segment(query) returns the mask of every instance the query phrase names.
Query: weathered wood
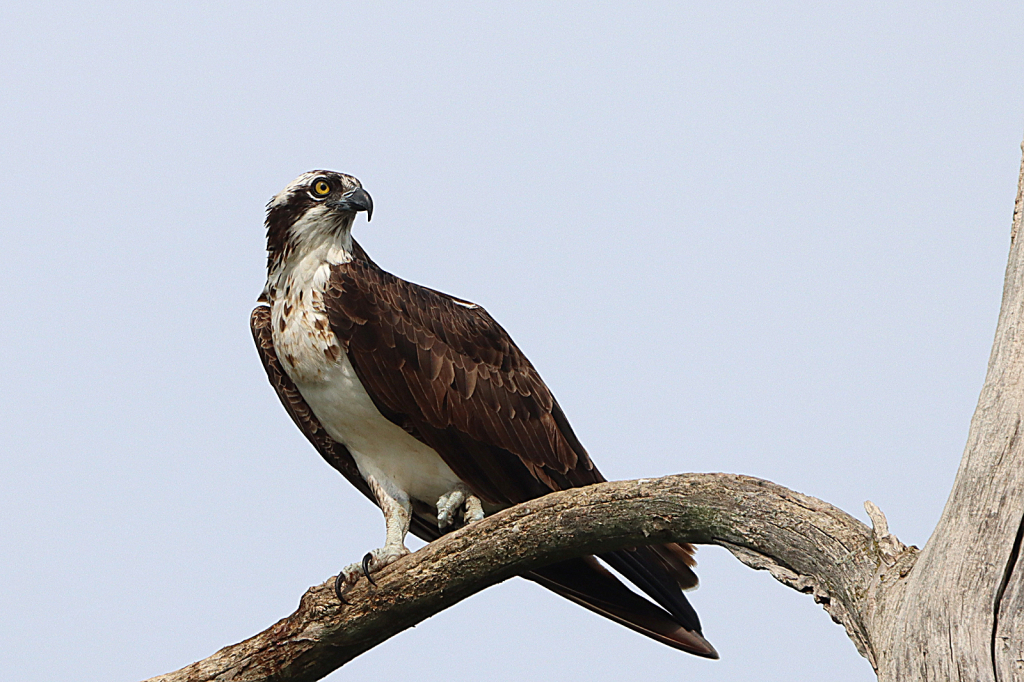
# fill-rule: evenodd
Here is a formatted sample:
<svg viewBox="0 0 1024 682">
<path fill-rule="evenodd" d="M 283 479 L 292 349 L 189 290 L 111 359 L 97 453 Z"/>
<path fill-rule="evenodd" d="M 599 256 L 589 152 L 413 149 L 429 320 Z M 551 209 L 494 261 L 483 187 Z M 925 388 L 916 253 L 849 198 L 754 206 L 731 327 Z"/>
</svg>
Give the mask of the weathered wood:
<svg viewBox="0 0 1024 682">
<path fill-rule="evenodd" d="M 306 591 L 296 612 L 261 633 L 176 672 L 154 678 L 150 682 L 194 682 L 229 679 L 235 682 L 316 680 L 393 635 L 487 587 L 526 571 L 561 559 L 654 542 L 680 541 L 723 544 L 752 566 L 769 569 L 782 583 L 814 595 L 862 648 L 866 645 L 866 627 L 858 601 L 876 575 L 879 556 L 870 530 L 854 518 L 824 502 L 759 479 L 725 474 L 688 474 L 655 479 L 607 483 L 553 494 L 511 508 L 446 536 L 383 570 L 376 578 L 377 588 L 362 580 L 347 596 L 352 606 L 338 604 L 330 580 Z"/>
<path fill-rule="evenodd" d="M 723 545 L 750 567 L 767 570 L 782 583 L 811 595 L 842 625 L 883 682 L 919 680 L 961 680 L 973 682 L 1024 682 L 1024 437 L 1024 239 L 1018 238 L 1024 211 L 1024 164 L 1022 160 L 1001 309 L 987 374 L 955 482 L 937 527 L 923 550 L 905 546 L 890 533 L 880 509 L 866 502 L 873 530 L 828 504 L 760 479 L 724 474 L 692 474 L 645 480 L 608 483 L 557 493 L 514 507 L 446 536 L 383 570 L 374 588 L 363 580 L 350 594 L 351 606 L 338 604 L 329 581 L 306 591 L 296 612 L 260 634 L 173 673 L 154 678 L 150 682 L 316 680 L 384 640 L 488 586 L 561 559 L 648 543 L 673 541 Z"/>
<path fill-rule="evenodd" d="M 1003 494 L 1010 499 L 1016 494 L 1018 525 L 1015 541 L 1009 556 L 1004 561 L 1004 575 L 995 596 L 996 605 L 995 634 L 993 640 L 993 656 L 997 680 L 1004 681 L 1014 680 L 1018 682 L 1024 679 L 1024 560 L 1020 551 L 1024 532 L 1024 520 L 1021 515 L 1019 506 L 1021 502 L 1020 488 L 1024 470 L 1018 437 L 1014 443 L 1015 449 L 1010 462 L 998 464 L 1015 470 L 1016 479 Z M 1024 212 L 1024 160 L 1022 162 L 1015 208 L 1011 242 L 1015 248 L 1018 241 L 1017 237 Z M 1021 285 L 1019 279 L 1022 265 L 1011 256 L 1013 271 L 1013 286 L 1017 287 L 1019 297 Z M 1006 287 L 1009 288 L 1011 265 L 1008 265 Z M 1014 509 L 1010 509 L 1008 522 L 1012 525 Z M 1019 430 L 1020 418 L 1018 410 L 1017 426 Z M 1019 356 L 1015 360 L 1021 362 Z"/>
<path fill-rule="evenodd" d="M 974 682 L 1021 680 L 1022 605 L 1021 570 L 1016 570 L 1024 515 L 1024 439 L 1020 438 L 1024 390 L 1024 277 L 1023 240 L 1018 239 L 1024 186 L 1019 184 L 1001 310 L 985 382 L 971 425 L 966 448 L 949 498 L 939 522 L 900 592 L 884 596 L 888 606 L 884 621 L 876 624 L 879 680 L 967 680 Z M 1019 178 L 1024 181 L 1024 163 Z"/>
</svg>

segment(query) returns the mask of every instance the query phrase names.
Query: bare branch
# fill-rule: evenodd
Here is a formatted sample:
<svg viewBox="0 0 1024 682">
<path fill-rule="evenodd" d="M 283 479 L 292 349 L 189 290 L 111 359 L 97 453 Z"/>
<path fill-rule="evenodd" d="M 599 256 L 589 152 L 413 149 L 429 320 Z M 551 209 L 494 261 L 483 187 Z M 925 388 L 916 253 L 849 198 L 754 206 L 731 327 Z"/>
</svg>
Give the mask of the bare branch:
<svg viewBox="0 0 1024 682">
<path fill-rule="evenodd" d="M 721 544 L 753 568 L 767 569 L 784 584 L 813 595 L 849 633 L 863 653 L 872 661 L 863 596 L 873 589 L 881 563 L 870 528 L 831 505 L 764 480 L 729 474 L 687 474 L 655 479 L 607 483 L 556 493 L 513 507 L 446 536 L 383 570 L 376 579 L 377 588 L 362 580 L 349 594 L 351 607 L 337 603 L 330 580 L 306 591 L 296 612 L 257 635 L 176 672 L 154 678 L 149 682 L 250 681 L 262 680 L 291 681 L 317 680 L 388 638 L 475 593 L 508 578 L 563 559 L 639 545 L 674 541 Z"/>
</svg>

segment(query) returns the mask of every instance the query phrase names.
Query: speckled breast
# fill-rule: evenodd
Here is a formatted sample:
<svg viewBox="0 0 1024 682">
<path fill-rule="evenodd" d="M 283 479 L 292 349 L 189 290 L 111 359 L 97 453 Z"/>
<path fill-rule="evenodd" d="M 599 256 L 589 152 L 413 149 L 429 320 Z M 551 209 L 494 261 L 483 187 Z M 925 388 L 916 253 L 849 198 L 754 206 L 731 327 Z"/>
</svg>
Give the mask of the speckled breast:
<svg viewBox="0 0 1024 682">
<path fill-rule="evenodd" d="M 299 286 L 289 283 L 272 298 L 272 326 L 274 345 L 280 361 L 291 378 L 297 383 L 316 383 L 326 380 L 330 371 L 339 361 L 343 352 L 337 338 L 331 329 L 323 301 L 323 292 L 312 286 Z"/>
</svg>

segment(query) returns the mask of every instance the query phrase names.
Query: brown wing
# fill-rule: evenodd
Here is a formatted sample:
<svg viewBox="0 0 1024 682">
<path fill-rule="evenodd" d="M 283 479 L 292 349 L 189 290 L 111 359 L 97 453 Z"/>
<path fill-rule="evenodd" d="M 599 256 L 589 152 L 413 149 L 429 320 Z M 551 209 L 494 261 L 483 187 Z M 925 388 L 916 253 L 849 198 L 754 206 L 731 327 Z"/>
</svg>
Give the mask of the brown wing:
<svg viewBox="0 0 1024 682">
<path fill-rule="evenodd" d="M 557 490 L 604 481 L 540 375 L 502 327 L 484 309 L 439 292 L 403 280 L 358 257 L 349 263 L 334 266 L 324 299 L 332 327 L 372 400 L 384 416 L 436 450 L 449 466 L 479 497 L 496 504 L 514 504 Z M 654 561 L 684 589 L 697 585 L 690 545 L 671 544 L 638 551 Z"/>
<path fill-rule="evenodd" d="M 371 263 L 357 259 L 334 267 L 324 298 L 330 322 L 365 388 L 382 414 L 437 451 L 454 472 L 482 498 L 496 504 L 513 504 L 555 490 L 603 481 L 545 383 L 502 327 L 483 309 L 392 276 Z"/>
</svg>

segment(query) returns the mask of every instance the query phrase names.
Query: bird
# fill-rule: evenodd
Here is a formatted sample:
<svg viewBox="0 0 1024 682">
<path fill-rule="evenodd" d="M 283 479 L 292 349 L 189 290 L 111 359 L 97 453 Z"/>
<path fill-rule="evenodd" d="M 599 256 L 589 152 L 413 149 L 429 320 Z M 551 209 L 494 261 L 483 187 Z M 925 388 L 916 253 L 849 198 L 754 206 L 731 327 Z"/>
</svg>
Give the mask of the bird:
<svg viewBox="0 0 1024 682">
<path fill-rule="evenodd" d="M 269 380 L 290 417 L 324 459 L 384 512 L 385 543 L 341 570 L 335 583 L 339 600 L 357 582 L 410 553 L 404 540 L 409 532 L 428 542 L 498 511 L 552 492 L 605 482 L 542 377 L 504 329 L 480 305 L 399 278 L 378 266 L 351 235 L 358 213 L 372 219 L 373 200 L 356 177 L 334 171 L 316 170 L 301 174 L 268 202 L 266 210 L 267 280 L 250 320 L 254 341 Z M 698 615 L 682 591 L 697 586 L 692 545 L 675 543 L 640 547 L 571 559 L 536 569 L 522 576 L 588 609 L 676 649 L 707 658 L 719 658 L 715 648 L 704 638 Z M 647 598 L 628 588 L 607 566 L 635 585 Z"/>
</svg>

